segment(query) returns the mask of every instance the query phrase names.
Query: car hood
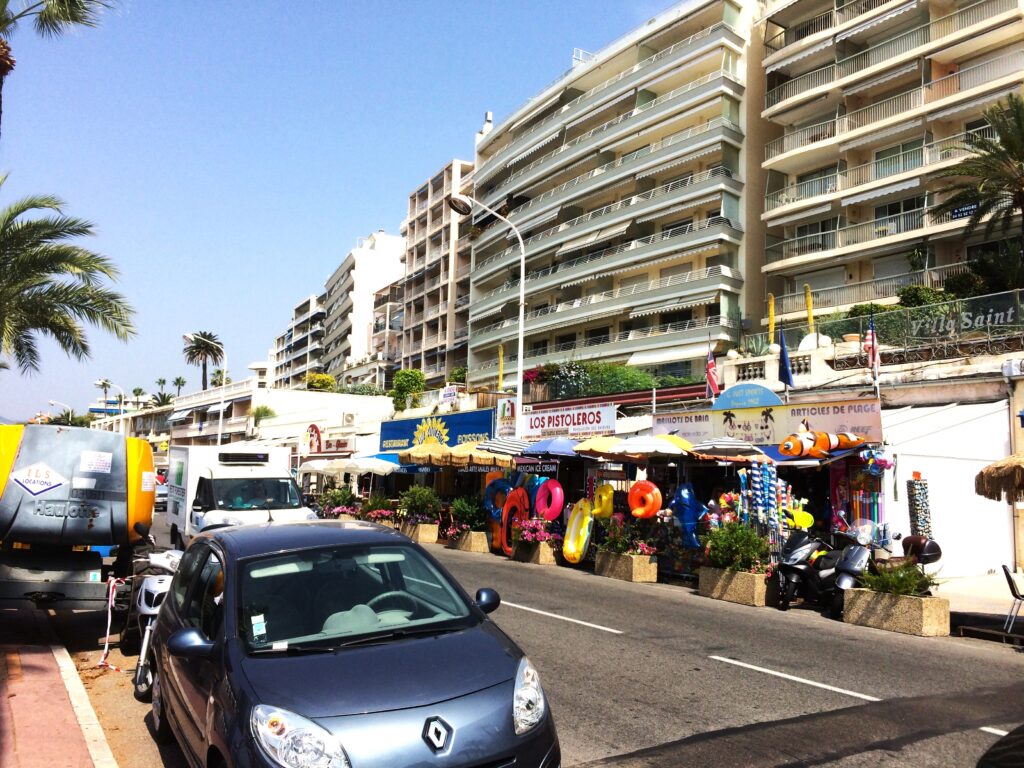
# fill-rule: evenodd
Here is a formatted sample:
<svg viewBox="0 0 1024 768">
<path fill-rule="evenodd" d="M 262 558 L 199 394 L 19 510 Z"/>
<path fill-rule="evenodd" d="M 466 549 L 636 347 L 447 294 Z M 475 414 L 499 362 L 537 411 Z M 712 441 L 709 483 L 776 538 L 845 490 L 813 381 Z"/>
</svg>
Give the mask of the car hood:
<svg viewBox="0 0 1024 768">
<path fill-rule="evenodd" d="M 433 636 L 405 638 L 371 646 L 345 648 L 333 653 L 286 656 L 246 656 L 240 664 L 251 686 L 256 702 L 281 707 L 311 718 L 364 714 L 429 705 L 467 695 L 513 679 L 522 654 L 492 622 L 485 621 L 471 628 Z"/>
</svg>

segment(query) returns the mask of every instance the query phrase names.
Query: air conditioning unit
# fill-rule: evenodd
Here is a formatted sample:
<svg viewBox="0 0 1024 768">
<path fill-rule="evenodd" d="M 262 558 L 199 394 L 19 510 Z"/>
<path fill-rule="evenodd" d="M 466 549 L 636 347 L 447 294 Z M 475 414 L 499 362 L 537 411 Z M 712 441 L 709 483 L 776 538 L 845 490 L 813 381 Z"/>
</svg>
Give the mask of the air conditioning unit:
<svg viewBox="0 0 1024 768">
<path fill-rule="evenodd" d="M 356 416 L 354 413 L 344 413 L 343 416 L 343 424 L 347 426 L 351 426 L 355 424 Z"/>
<path fill-rule="evenodd" d="M 1005 377 L 1010 378 L 1019 378 L 1024 377 L 1024 359 L 1011 359 L 1003 362 L 1002 367 L 1002 372 Z"/>
</svg>

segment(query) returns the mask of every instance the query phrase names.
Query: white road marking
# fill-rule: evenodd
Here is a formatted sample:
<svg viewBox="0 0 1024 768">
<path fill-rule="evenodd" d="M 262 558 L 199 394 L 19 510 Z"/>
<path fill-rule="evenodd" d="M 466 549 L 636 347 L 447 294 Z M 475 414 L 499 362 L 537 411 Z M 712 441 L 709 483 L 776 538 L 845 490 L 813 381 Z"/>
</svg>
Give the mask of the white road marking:
<svg viewBox="0 0 1024 768">
<path fill-rule="evenodd" d="M 736 660 L 712 655 L 711 659 L 796 682 L 872 702 L 878 702 L 883 700 L 876 697 L 836 687 L 750 664 Z M 1006 736 L 1009 732 L 991 727 L 979 727 L 978 730 L 993 735 L 1001 737 Z"/>
<path fill-rule="evenodd" d="M 526 611 L 573 623 L 614 634 L 623 634 L 622 631 L 596 624 L 563 616 L 518 604 L 503 600 L 501 605 L 520 609 Z"/>
<path fill-rule="evenodd" d="M 730 664 L 796 682 L 872 702 L 878 702 L 882 699 L 871 696 L 798 677 L 728 658 L 711 655 L 711 659 Z"/>
<path fill-rule="evenodd" d="M 118 768 L 118 764 L 113 755 L 74 663 L 65 648 L 59 645 L 51 645 L 50 650 L 56 662 L 84 738 L 89 753 L 95 768 Z"/>
</svg>

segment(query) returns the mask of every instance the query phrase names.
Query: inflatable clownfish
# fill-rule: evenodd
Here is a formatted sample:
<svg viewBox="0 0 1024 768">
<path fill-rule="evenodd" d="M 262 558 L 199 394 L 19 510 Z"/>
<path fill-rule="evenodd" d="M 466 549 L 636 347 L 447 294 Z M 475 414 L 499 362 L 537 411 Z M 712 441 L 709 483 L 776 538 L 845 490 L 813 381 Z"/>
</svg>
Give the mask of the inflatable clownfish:
<svg viewBox="0 0 1024 768">
<path fill-rule="evenodd" d="M 866 442 L 863 438 L 848 432 L 834 433 L 807 431 L 788 436 L 779 446 L 779 452 L 785 456 L 799 457 L 826 458 L 831 451 L 853 448 Z"/>
</svg>

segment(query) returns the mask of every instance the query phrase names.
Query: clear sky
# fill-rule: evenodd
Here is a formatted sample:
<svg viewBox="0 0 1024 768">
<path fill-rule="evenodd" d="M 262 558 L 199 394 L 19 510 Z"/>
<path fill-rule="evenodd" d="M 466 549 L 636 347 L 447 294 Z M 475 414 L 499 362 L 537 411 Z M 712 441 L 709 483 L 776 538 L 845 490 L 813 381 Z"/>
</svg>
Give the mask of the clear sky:
<svg viewBox="0 0 1024 768">
<path fill-rule="evenodd" d="M 214 331 L 225 343 L 232 378 L 243 378 L 247 363 L 265 359 L 275 337 L 286 328 L 293 305 L 316 292 L 358 238 L 381 228 L 397 235 L 409 193 L 453 157 L 473 160 L 473 137 L 490 109 L 498 122 L 570 66 L 573 47 L 595 51 L 672 4 L 669 0 L 519 0 L 508 2 L 343 0 L 122 0 L 97 27 L 56 39 L 39 39 L 27 25 L 10 40 L 17 65 L 4 86 L 0 167 L 11 174 L 0 195 L 3 204 L 28 193 L 53 193 L 66 200 L 68 212 L 94 221 L 98 234 L 87 246 L 111 257 L 123 272 L 118 287 L 136 308 L 138 336 L 126 345 L 92 329 L 93 359 L 80 363 L 69 359 L 50 342 L 42 343 L 42 368 L 35 377 L 0 371 L 0 417 L 27 418 L 55 399 L 83 412 L 98 394 L 91 382 L 106 377 L 129 392 L 138 385 L 153 393 L 156 378 L 186 377 L 188 392 L 199 388 L 200 370 L 183 363 L 181 334 L 196 330 Z"/>
</svg>

